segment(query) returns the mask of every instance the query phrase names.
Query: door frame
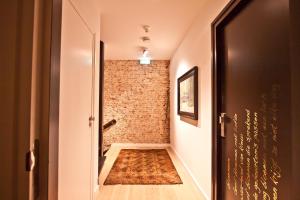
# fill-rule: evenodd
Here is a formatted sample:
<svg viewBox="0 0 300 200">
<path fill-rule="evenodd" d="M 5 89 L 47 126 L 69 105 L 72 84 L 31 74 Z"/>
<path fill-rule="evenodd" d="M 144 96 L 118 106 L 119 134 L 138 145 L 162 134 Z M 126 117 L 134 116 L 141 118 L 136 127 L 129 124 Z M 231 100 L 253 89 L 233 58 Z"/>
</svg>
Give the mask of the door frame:
<svg viewBox="0 0 300 200">
<path fill-rule="evenodd" d="M 219 153 L 221 150 L 221 144 L 220 127 L 218 121 L 218 117 L 221 112 L 221 100 L 222 96 L 221 92 L 221 78 L 222 70 L 218 63 L 218 46 L 217 42 L 218 36 L 218 31 L 221 26 L 233 17 L 252 0 L 231 0 L 220 13 L 211 24 L 212 52 L 212 113 L 212 179 L 211 177 L 212 183 L 212 200 L 218 200 L 222 199 L 221 194 L 221 154 Z"/>
<path fill-rule="evenodd" d="M 61 37 L 62 15 L 62 0 L 52 0 L 51 2 L 52 6 L 50 14 L 51 25 L 50 30 L 50 63 L 49 70 L 47 76 L 49 76 L 48 95 L 49 100 L 48 105 L 49 110 L 48 117 L 48 161 L 49 159 L 48 168 L 48 199 L 54 200 L 58 199 L 58 162 L 59 140 L 59 106 L 60 84 L 60 65 L 61 43 Z"/>
</svg>

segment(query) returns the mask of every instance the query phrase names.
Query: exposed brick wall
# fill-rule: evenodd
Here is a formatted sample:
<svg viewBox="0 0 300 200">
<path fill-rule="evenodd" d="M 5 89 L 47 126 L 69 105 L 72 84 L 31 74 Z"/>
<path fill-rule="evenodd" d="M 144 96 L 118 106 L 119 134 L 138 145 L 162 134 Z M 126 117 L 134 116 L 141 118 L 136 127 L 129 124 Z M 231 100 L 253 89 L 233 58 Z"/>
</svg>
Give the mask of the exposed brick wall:
<svg viewBox="0 0 300 200">
<path fill-rule="evenodd" d="M 152 61 L 151 65 L 140 65 L 138 60 L 107 60 L 105 63 L 105 70 L 104 74 L 105 78 L 104 83 L 104 123 L 106 123 L 112 119 L 117 119 L 117 124 L 104 133 L 104 146 L 114 143 L 169 143 L 169 80 L 169 61 Z"/>
</svg>

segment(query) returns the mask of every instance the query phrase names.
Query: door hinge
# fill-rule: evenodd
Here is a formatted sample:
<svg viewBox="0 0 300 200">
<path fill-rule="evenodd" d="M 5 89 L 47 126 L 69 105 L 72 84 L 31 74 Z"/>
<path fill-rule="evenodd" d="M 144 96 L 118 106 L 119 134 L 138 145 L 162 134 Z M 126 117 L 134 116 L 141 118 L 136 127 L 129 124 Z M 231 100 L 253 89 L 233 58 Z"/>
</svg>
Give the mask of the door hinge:
<svg viewBox="0 0 300 200">
<path fill-rule="evenodd" d="M 33 171 L 34 167 L 35 167 L 36 159 L 33 151 L 30 151 L 26 153 L 26 171 L 31 172 L 29 171 Z"/>
</svg>

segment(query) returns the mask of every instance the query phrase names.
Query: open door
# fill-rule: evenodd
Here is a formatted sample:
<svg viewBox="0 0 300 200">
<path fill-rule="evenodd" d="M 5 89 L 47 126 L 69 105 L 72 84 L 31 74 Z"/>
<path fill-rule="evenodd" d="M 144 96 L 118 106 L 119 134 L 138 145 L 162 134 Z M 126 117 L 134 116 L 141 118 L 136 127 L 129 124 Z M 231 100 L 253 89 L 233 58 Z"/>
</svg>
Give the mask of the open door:
<svg viewBox="0 0 300 200">
<path fill-rule="evenodd" d="M 26 153 L 29 159 L 29 151 L 33 149 L 30 141 L 31 95 L 32 58 L 33 53 L 34 7 L 34 1 L 29 1 L 25 6 L 21 1 L 13 0 L 11 1 L 1 1 L 0 7 L 3 17 L 1 17 L 1 46 L 0 53 L 1 57 L 0 86 L 0 148 L 1 165 L 0 166 L 0 199 L 22 199 L 26 200 L 30 198 L 30 176 L 34 167 L 33 164 L 28 165 L 26 170 Z"/>
<path fill-rule="evenodd" d="M 41 132 L 42 120 L 47 121 L 47 119 L 40 116 L 49 114 L 47 109 L 42 109 L 42 71 L 47 69 L 48 65 L 44 61 L 50 58 L 42 54 L 48 53 L 50 41 L 48 33 L 51 24 L 47 20 L 51 19 L 51 9 L 52 1 L 44 3 L 38 0 L 21 1 L 19 0 L 5 0 L 0 2 L 0 7 L 2 15 L 0 22 L 1 30 L 0 37 L 2 38 L 0 48 L 1 63 L 0 80 L 0 153 L 1 160 L 0 171 L 0 199 L 14 199 L 19 200 L 47 199 L 47 189 L 48 153 L 47 146 L 48 138 Z M 39 153 L 43 152 L 43 159 L 40 161 Z M 42 150 L 40 147 L 40 140 L 44 143 Z M 39 169 L 41 164 L 44 169 Z M 45 10 L 50 11 L 45 14 Z"/>
<path fill-rule="evenodd" d="M 98 159 L 98 177 L 104 164 L 105 160 L 106 157 L 103 154 L 103 126 L 104 108 L 104 42 L 102 41 L 100 41 L 100 61 L 99 66 L 100 64 L 99 73 L 99 132 Z"/>
<path fill-rule="evenodd" d="M 295 85 L 292 80 L 296 69 L 291 60 L 294 54 L 292 47 L 296 42 L 291 35 L 293 30 L 290 26 L 291 18 L 290 8 L 295 5 L 288 0 L 255 0 L 249 1 L 237 0 L 230 3 L 213 24 L 214 54 L 214 109 L 213 158 L 214 162 L 213 185 L 213 200 L 258 199 L 286 199 L 295 200 L 300 198 L 295 195 L 293 177 L 296 171 L 293 167 L 297 161 L 293 155 L 297 154 L 293 139 L 299 138 L 299 124 L 296 132 L 295 119 L 293 113 L 296 108 L 295 99 L 295 86 L 300 92 L 300 85 Z"/>
</svg>

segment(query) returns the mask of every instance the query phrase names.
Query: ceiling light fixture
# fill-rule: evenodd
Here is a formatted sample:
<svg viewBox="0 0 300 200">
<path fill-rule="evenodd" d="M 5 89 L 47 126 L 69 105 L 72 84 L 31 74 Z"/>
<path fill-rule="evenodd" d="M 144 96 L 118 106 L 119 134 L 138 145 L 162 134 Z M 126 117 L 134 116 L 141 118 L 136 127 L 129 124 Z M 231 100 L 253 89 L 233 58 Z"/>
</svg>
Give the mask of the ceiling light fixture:
<svg viewBox="0 0 300 200">
<path fill-rule="evenodd" d="M 150 26 L 148 25 L 143 25 L 142 28 L 144 29 L 145 33 L 148 33 L 150 30 Z"/>
<path fill-rule="evenodd" d="M 145 49 L 144 47 L 142 55 L 140 59 L 140 64 L 143 65 L 149 65 L 151 62 L 151 60 L 149 56 L 148 57 L 149 51 L 146 47 Z"/>
<path fill-rule="evenodd" d="M 143 42 L 147 42 L 151 40 L 149 37 L 145 36 L 141 37 L 141 39 Z"/>
<path fill-rule="evenodd" d="M 143 65 L 149 65 L 151 63 L 151 59 L 149 55 L 149 51 L 146 47 L 142 47 L 142 56 L 140 58 L 140 64 Z M 146 34 L 149 33 L 150 27 L 149 25 L 143 25 L 142 27 L 144 31 Z M 142 38 L 141 36 L 141 40 L 145 43 L 145 42 L 149 42 L 150 41 L 150 37 L 146 36 L 143 36 Z"/>
<path fill-rule="evenodd" d="M 143 57 L 146 57 L 149 52 L 147 49 L 144 49 L 143 52 Z"/>
</svg>

